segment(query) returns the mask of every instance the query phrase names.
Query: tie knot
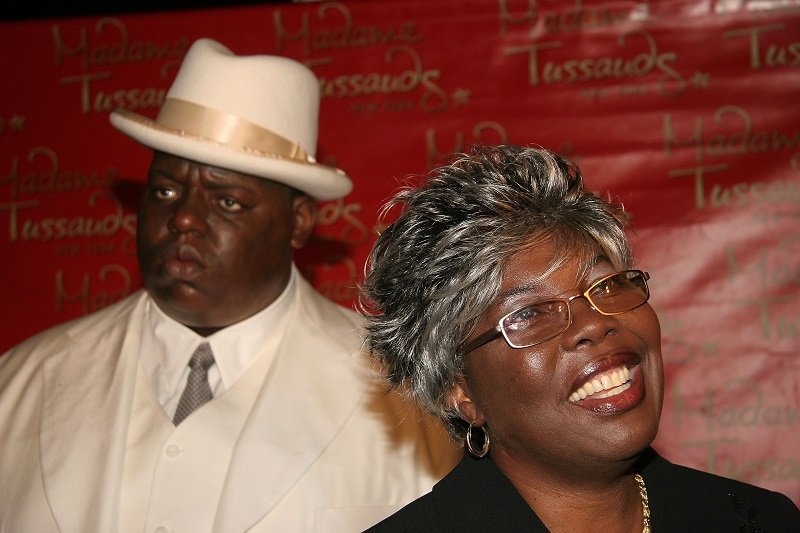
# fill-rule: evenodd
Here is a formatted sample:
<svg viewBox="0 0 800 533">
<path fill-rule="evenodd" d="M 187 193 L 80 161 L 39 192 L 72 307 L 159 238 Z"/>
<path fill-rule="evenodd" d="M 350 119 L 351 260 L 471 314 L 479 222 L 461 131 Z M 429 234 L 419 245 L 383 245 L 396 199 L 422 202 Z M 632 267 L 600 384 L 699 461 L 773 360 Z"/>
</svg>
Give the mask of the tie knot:
<svg viewBox="0 0 800 533">
<path fill-rule="evenodd" d="M 189 362 L 189 366 L 191 369 L 206 370 L 214 363 L 214 359 L 212 351 L 208 343 L 202 343 L 194 352 Z"/>
</svg>

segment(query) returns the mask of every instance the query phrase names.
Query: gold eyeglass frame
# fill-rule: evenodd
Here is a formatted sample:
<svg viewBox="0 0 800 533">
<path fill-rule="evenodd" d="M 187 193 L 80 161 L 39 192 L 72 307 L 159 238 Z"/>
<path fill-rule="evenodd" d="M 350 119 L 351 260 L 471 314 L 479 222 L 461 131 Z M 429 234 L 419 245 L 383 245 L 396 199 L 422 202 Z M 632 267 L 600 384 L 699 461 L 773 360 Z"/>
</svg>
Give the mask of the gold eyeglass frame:
<svg viewBox="0 0 800 533">
<path fill-rule="evenodd" d="M 622 314 L 642 306 L 650 299 L 650 292 L 647 282 L 650 278 L 649 272 L 632 269 L 619 271 L 601 278 L 594 282 L 584 292 L 565 298 L 553 298 L 525 305 L 501 317 L 496 326 L 479 335 L 460 349 L 459 354 L 464 356 L 499 337 L 503 337 L 506 342 L 511 348 L 518 349 L 531 347 L 548 341 L 566 331 L 572 323 L 572 315 L 570 303 L 577 298 L 584 298 L 592 309 L 602 315 L 609 316 Z M 521 310 L 534 305 L 540 305 L 553 302 L 566 303 L 568 316 L 563 329 L 546 338 L 530 344 L 518 345 L 511 342 L 503 324 L 508 318 Z M 635 306 L 621 311 L 611 312 L 603 312 L 592 299 L 589 293 L 602 283 L 616 276 L 627 273 L 638 273 L 643 279 L 645 294 L 644 300 Z"/>
</svg>

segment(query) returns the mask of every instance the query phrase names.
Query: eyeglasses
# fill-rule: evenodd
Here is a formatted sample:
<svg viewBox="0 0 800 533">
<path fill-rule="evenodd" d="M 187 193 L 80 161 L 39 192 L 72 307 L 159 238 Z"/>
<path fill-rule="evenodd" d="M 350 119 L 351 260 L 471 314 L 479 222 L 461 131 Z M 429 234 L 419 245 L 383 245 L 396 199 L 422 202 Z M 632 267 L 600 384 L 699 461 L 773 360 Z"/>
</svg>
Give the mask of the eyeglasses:
<svg viewBox="0 0 800 533">
<path fill-rule="evenodd" d="M 607 316 L 621 314 L 639 307 L 649 300 L 649 289 L 647 285 L 649 273 L 638 270 L 626 270 L 602 278 L 594 282 L 585 292 L 566 298 L 548 300 L 527 305 L 506 315 L 499 320 L 498 325 L 480 335 L 461 348 L 460 352 L 462 356 L 496 339 L 502 335 L 511 348 L 527 348 L 547 341 L 559 335 L 568 329 L 572 320 L 570 302 L 577 298 L 585 298 L 593 310 Z"/>
</svg>

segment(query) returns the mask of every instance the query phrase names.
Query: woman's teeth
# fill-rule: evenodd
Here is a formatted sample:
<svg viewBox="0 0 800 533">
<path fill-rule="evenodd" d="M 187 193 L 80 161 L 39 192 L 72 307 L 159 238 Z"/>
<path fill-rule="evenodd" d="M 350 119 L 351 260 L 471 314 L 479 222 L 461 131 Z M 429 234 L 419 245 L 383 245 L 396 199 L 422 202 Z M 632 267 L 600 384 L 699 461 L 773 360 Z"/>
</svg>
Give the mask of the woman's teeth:
<svg viewBox="0 0 800 533">
<path fill-rule="evenodd" d="M 570 395 L 569 400 L 573 402 L 577 402 L 589 397 L 598 398 L 606 398 L 620 393 L 628 389 L 631 385 L 631 372 L 627 367 L 623 366 L 608 371 L 594 377 L 579 388 Z"/>
</svg>

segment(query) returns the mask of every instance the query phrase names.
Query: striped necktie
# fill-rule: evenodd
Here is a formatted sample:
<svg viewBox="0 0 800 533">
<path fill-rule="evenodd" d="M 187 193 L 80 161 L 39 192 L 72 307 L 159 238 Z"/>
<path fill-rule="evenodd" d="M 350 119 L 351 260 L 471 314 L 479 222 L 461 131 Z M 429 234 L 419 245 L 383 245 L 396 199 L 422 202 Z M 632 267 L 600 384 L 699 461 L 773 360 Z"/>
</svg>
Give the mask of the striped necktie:
<svg viewBox="0 0 800 533">
<path fill-rule="evenodd" d="M 213 398 L 213 395 L 208 382 L 207 376 L 207 372 L 210 366 L 214 364 L 214 357 L 209 343 L 203 343 L 196 349 L 189 362 L 190 370 L 185 388 L 180 400 L 174 416 L 173 421 L 176 426 L 192 412 Z"/>
</svg>

